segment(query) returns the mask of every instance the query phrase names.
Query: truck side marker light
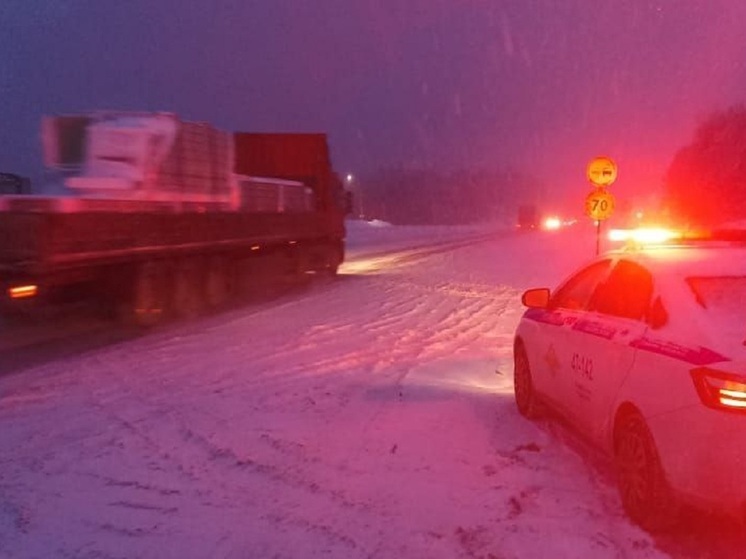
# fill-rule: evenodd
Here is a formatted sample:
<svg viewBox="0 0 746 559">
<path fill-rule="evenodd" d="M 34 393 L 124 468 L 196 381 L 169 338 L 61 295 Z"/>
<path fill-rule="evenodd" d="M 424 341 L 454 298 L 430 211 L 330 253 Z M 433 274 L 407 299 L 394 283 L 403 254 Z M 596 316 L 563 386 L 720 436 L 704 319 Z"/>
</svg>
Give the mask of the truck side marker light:
<svg viewBox="0 0 746 559">
<path fill-rule="evenodd" d="M 253 245 L 249 248 L 253 251 L 256 251 L 260 249 L 261 247 L 258 245 Z"/>
<path fill-rule="evenodd" d="M 34 285 L 26 285 L 20 286 L 12 287 L 8 289 L 8 294 L 11 299 L 17 299 L 35 297 L 38 293 L 38 286 Z"/>
<path fill-rule="evenodd" d="M 136 314 L 141 315 L 161 315 L 163 311 L 159 308 L 139 308 L 139 307 L 135 309 Z"/>
</svg>

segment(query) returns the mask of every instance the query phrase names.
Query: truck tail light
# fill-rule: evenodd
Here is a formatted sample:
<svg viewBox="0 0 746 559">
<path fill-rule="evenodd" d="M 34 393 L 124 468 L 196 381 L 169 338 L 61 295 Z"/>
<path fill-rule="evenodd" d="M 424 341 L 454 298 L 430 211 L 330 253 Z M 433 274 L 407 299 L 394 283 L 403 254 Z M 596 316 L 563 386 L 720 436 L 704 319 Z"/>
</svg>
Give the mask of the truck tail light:
<svg viewBox="0 0 746 559">
<path fill-rule="evenodd" d="M 24 285 L 12 287 L 8 289 L 8 296 L 12 299 L 32 298 L 38 294 L 38 286 L 34 285 Z"/>
<path fill-rule="evenodd" d="M 703 367 L 691 370 L 691 374 L 698 394 L 704 405 L 716 409 L 746 413 L 746 377 Z"/>
</svg>

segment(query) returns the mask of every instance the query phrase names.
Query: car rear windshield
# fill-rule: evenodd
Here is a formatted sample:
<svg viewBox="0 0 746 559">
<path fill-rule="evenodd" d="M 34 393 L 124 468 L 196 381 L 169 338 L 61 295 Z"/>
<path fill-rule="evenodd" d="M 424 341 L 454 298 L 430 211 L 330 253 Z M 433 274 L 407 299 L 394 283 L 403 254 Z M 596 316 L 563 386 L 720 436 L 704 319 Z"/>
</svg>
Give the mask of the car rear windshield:
<svg viewBox="0 0 746 559">
<path fill-rule="evenodd" d="M 743 345 L 746 340 L 746 276 L 730 276 L 726 277 L 691 277 L 686 280 L 693 293 L 699 305 L 704 308 L 708 317 L 713 325 L 717 326 L 724 342 L 733 343 Z"/>
</svg>

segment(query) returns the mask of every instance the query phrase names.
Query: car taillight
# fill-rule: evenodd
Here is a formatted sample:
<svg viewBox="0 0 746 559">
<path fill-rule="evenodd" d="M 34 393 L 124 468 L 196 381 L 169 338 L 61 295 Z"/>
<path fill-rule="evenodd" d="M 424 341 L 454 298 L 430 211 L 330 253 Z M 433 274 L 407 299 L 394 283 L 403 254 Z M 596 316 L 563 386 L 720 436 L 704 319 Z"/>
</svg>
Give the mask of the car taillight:
<svg viewBox="0 0 746 559">
<path fill-rule="evenodd" d="M 710 408 L 740 412 L 746 414 L 746 377 L 702 367 L 693 369 L 691 373 L 698 394 L 703 403 Z"/>
</svg>

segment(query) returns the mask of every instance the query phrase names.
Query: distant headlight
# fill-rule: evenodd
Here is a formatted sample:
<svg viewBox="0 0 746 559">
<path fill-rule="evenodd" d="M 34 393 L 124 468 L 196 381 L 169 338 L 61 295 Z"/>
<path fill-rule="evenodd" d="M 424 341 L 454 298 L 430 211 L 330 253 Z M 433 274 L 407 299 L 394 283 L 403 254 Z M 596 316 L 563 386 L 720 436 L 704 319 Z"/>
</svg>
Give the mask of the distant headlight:
<svg viewBox="0 0 746 559">
<path fill-rule="evenodd" d="M 559 229 L 562 225 L 562 221 L 557 217 L 547 217 L 544 221 L 543 226 L 545 230 L 554 230 Z"/>
</svg>

